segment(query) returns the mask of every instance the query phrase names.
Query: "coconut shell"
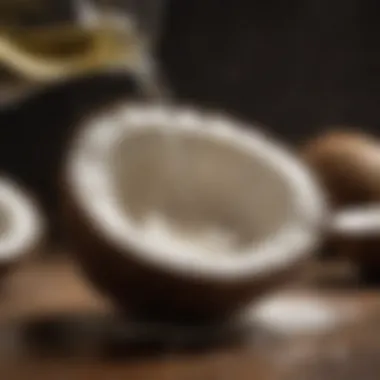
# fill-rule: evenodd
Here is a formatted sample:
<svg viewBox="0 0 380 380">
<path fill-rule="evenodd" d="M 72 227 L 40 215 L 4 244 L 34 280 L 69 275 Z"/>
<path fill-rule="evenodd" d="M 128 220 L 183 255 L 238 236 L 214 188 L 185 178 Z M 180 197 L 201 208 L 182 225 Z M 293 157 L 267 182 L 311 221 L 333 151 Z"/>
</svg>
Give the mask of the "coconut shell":
<svg viewBox="0 0 380 380">
<path fill-rule="evenodd" d="M 64 216 L 65 224 L 73 250 L 85 273 L 95 286 L 114 301 L 121 309 L 141 319 L 152 319 L 185 323 L 224 320 L 240 311 L 251 302 L 285 281 L 295 273 L 308 257 L 307 254 L 279 267 L 273 267 L 273 272 L 268 267 L 259 274 L 252 271 L 252 275 L 235 276 L 214 275 L 212 270 L 198 271 L 196 266 L 189 268 L 179 265 L 174 261 L 159 265 L 143 258 L 145 254 L 142 250 L 152 248 L 134 248 L 130 241 L 118 241 L 109 236 L 103 227 L 107 219 L 101 220 L 101 215 L 92 216 L 90 203 L 83 201 L 89 199 L 95 204 L 102 204 L 101 194 L 95 191 L 86 193 L 85 198 L 81 197 L 79 189 L 83 185 L 76 180 L 77 171 L 72 170 L 80 160 L 76 154 L 85 146 L 84 142 L 86 128 L 93 129 L 94 123 L 82 124 L 83 130 L 74 138 L 73 153 L 68 152 L 66 170 L 63 174 L 63 182 Z M 213 173 L 221 173 L 219 177 L 215 174 L 214 179 L 226 178 L 232 171 L 225 170 L 226 166 L 212 166 Z M 135 179 L 139 186 L 136 191 L 145 191 L 147 185 Z M 153 189 L 160 189 L 159 180 L 148 185 Z M 228 158 L 224 162 L 231 162 L 230 155 L 218 157 Z M 218 266 L 220 258 L 216 257 L 214 266 Z M 75 141 L 82 141 L 80 146 L 75 145 Z M 196 209 L 200 219 L 203 214 Z M 227 193 L 225 197 L 230 197 L 232 193 Z M 178 224 L 183 221 L 178 217 Z M 234 201 L 232 207 L 237 207 Z M 177 110 L 173 115 L 178 115 Z M 216 162 L 210 159 L 211 163 Z M 222 173 L 218 169 L 223 169 Z M 217 187 L 213 188 L 217 192 Z"/>
<path fill-rule="evenodd" d="M 261 296 L 294 276 L 300 270 L 299 266 L 294 266 L 277 275 L 232 283 L 221 281 L 209 281 L 190 276 L 186 277 L 168 271 L 156 269 L 137 260 L 125 250 L 116 248 L 113 244 L 105 239 L 100 232 L 93 227 L 68 187 L 65 195 L 64 218 L 69 240 L 77 258 L 86 276 L 99 291 L 110 299 L 123 311 L 131 317 L 146 320 L 156 320 L 165 322 L 194 323 L 205 323 L 223 320 L 229 317 L 252 300 Z"/>
</svg>

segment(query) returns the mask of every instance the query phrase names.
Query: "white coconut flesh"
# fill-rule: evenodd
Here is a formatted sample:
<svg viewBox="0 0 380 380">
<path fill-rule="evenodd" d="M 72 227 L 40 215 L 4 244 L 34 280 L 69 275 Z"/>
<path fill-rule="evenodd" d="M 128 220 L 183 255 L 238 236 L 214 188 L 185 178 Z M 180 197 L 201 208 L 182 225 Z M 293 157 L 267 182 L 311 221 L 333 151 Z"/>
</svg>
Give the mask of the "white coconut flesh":
<svg viewBox="0 0 380 380">
<path fill-rule="evenodd" d="M 16 184 L 9 180 L 4 178 L 0 178 L 0 264 L 15 261 L 25 254 L 30 252 L 35 248 L 42 237 L 43 231 L 43 222 L 38 210 L 33 200 L 20 189 Z"/>
<path fill-rule="evenodd" d="M 129 253 L 154 265 L 161 265 L 184 273 L 220 277 L 232 279 L 275 271 L 293 264 L 310 253 L 319 237 L 316 229 L 325 215 L 325 203 L 320 191 L 311 175 L 293 156 L 258 132 L 227 118 L 194 110 L 158 105 L 133 104 L 108 111 L 84 123 L 71 148 L 67 165 L 67 179 L 75 200 L 87 217 L 105 237 L 119 247 L 129 247 Z"/>
<path fill-rule="evenodd" d="M 245 316 L 245 323 L 254 323 L 260 327 L 281 335 L 311 335 L 325 333 L 353 320 L 358 316 L 358 309 L 349 303 L 344 303 L 340 304 L 333 298 L 309 295 L 295 294 L 280 294 L 266 298 L 250 310 Z"/>
</svg>

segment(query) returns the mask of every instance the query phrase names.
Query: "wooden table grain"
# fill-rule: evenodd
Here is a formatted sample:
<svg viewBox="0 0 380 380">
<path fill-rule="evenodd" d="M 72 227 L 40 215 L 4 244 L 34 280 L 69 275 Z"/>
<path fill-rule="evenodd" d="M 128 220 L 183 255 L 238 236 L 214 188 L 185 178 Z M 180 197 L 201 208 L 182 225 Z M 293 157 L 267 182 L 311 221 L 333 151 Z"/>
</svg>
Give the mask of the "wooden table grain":
<svg viewBox="0 0 380 380">
<path fill-rule="evenodd" d="M 380 295 L 374 290 L 356 288 L 328 290 L 320 288 L 290 288 L 278 295 L 306 300 L 318 300 L 322 306 L 327 304 L 339 317 L 333 328 L 319 334 L 303 332 L 295 332 L 283 335 L 275 331 L 260 332 L 242 343 L 225 344 L 190 350 L 178 350 L 174 347 L 167 347 L 151 352 L 138 354 L 120 345 L 121 351 L 110 355 L 104 348 L 104 334 L 96 338 L 76 327 L 75 323 L 87 325 L 92 317 L 102 320 L 117 314 L 112 306 L 85 281 L 75 263 L 65 255 L 44 257 L 25 264 L 9 276 L 3 286 L 0 302 L 0 367 L 3 378 L 9 380 L 35 379 L 44 380 L 76 379 L 81 380 L 145 379 L 166 380 L 238 379 L 281 380 L 317 380 L 332 377 L 338 380 L 376 380 L 380 372 L 380 341 Z M 354 311 L 352 320 L 348 323 L 342 323 L 350 311 Z M 50 328 L 45 331 L 46 321 L 50 321 Z"/>
</svg>

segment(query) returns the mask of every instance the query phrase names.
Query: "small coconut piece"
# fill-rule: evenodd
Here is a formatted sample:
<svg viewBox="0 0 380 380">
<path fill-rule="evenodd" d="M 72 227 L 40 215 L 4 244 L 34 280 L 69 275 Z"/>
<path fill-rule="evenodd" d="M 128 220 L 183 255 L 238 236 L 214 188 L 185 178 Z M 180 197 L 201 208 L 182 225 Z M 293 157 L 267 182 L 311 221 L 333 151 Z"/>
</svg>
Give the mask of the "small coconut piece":
<svg viewBox="0 0 380 380">
<path fill-rule="evenodd" d="M 317 138 L 312 140 L 304 146 L 301 153 L 305 160 L 318 175 L 325 186 L 333 202 L 337 206 L 346 206 L 351 204 L 355 205 L 380 200 L 380 144 L 374 137 L 358 132 L 343 131 L 343 129 L 329 132 Z"/>
<path fill-rule="evenodd" d="M 31 196 L 9 179 L 2 177 L 0 180 L 0 274 L 2 275 L 15 265 L 37 250 L 42 242 L 44 227 L 43 221 L 38 209 Z"/>
</svg>

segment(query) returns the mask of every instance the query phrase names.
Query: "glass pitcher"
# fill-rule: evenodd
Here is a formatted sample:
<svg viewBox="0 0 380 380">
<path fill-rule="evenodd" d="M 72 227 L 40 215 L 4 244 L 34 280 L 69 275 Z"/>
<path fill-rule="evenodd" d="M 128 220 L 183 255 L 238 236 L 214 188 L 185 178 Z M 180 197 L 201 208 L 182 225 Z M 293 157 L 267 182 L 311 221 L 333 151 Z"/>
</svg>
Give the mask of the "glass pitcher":
<svg viewBox="0 0 380 380">
<path fill-rule="evenodd" d="M 159 8 L 155 1 L 153 7 L 148 7 L 148 1 L 119 3 L 105 0 L 101 1 L 85 0 L 59 1 L 55 2 L 44 0 L 4 0 L 0 4 L 0 85 L 10 81 L 13 86 L 21 82 L 24 86 L 54 82 L 105 70 L 125 70 L 148 71 L 150 60 L 148 50 L 157 34 L 160 17 Z M 7 93 L 9 86 L 3 85 Z"/>
</svg>

